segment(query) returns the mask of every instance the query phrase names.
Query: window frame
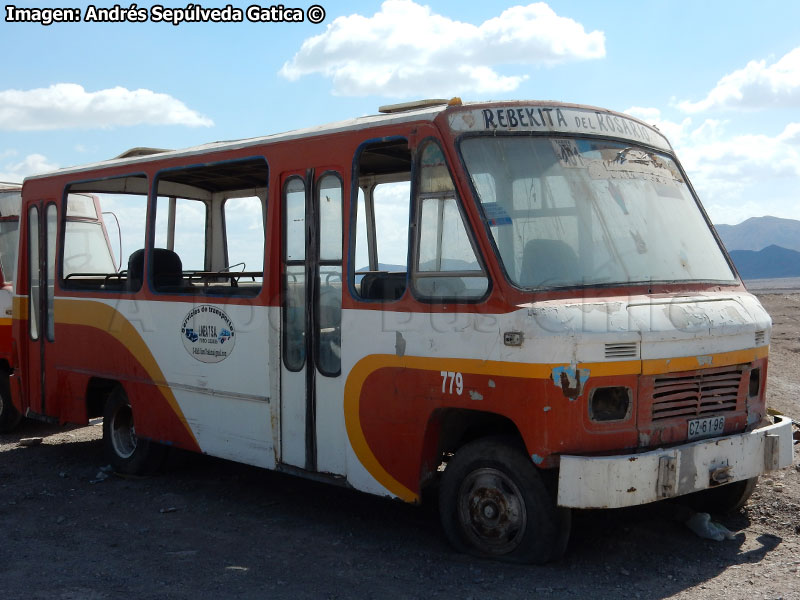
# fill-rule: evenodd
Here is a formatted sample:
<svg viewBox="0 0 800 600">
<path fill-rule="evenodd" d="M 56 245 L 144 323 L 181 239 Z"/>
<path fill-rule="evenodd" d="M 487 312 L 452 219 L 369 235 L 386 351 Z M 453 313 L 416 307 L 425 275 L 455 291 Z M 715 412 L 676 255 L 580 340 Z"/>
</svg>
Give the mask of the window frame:
<svg viewBox="0 0 800 600">
<path fill-rule="evenodd" d="M 313 189 L 314 198 L 311 200 L 317 205 L 314 227 L 315 231 L 314 256 L 312 257 L 314 270 L 313 306 L 315 311 L 314 318 L 314 325 L 317 330 L 314 335 L 313 353 L 314 363 L 318 372 L 322 375 L 328 377 L 338 377 L 341 373 L 341 355 L 339 359 L 338 369 L 334 371 L 328 371 L 321 368 L 322 362 L 320 358 L 322 337 L 319 328 L 321 323 L 320 314 L 321 305 L 320 300 L 320 294 L 321 268 L 325 266 L 338 266 L 341 272 L 342 286 L 342 297 L 344 293 L 344 282 L 345 278 L 344 267 L 344 212 L 345 189 L 343 175 L 337 171 L 329 169 L 319 174 L 315 179 Z M 321 259 L 321 219 L 322 215 L 321 206 L 321 188 L 320 183 L 327 177 L 333 177 L 338 180 L 341 197 L 339 215 L 341 226 L 340 255 L 339 260 Z M 342 307 L 340 302 L 339 309 L 339 346 L 341 351 L 341 319 Z M 310 260 L 307 252 L 306 261 Z"/>
<path fill-rule="evenodd" d="M 144 286 L 134 291 L 130 290 L 123 284 L 117 288 L 97 287 L 73 284 L 71 279 L 64 277 L 64 247 L 66 240 L 66 227 L 68 221 L 93 223 L 98 222 L 103 223 L 104 233 L 113 262 L 113 250 L 101 211 L 96 222 L 84 217 L 67 218 L 67 207 L 70 194 L 113 194 L 121 196 L 137 196 L 144 202 L 145 210 L 145 217 L 143 231 L 144 236 L 141 240 L 142 248 L 146 246 L 149 212 L 150 185 L 151 181 L 147 173 L 142 171 L 133 172 L 99 178 L 85 179 L 67 182 L 64 186 L 61 199 L 59 203 L 59 215 L 58 234 L 60 238 L 57 248 L 57 267 L 56 278 L 61 289 L 75 292 L 121 294 L 134 294 L 139 292 Z M 118 180 L 123 180 L 128 178 L 141 179 L 145 182 L 143 193 L 126 193 L 118 191 L 102 191 L 95 189 L 69 189 L 75 186 L 85 186 Z M 129 257 L 120 256 L 116 274 L 126 273 L 127 282 L 127 261 Z"/>
<path fill-rule="evenodd" d="M 405 142 L 410 154 L 411 162 L 408 182 L 409 186 L 409 216 L 406 225 L 410 233 L 413 226 L 414 184 L 416 164 L 414 157 L 415 151 L 408 136 L 402 135 L 394 135 L 385 137 L 367 139 L 360 143 L 354 154 L 351 173 L 350 200 L 350 207 L 347 221 L 348 231 L 346 251 L 347 259 L 347 272 L 342 274 L 347 280 L 347 285 L 351 299 L 357 303 L 384 305 L 396 303 L 402 300 L 406 295 L 410 286 L 410 261 L 412 256 L 411 243 L 407 243 L 406 269 L 405 286 L 403 294 L 397 299 L 365 298 L 356 290 L 356 273 L 355 268 L 358 216 L 358 200 L 361 157 L 365 150 L 382 142 Z M 377 250 L 376 229 L 373 203 L 372 218 L 372 247 L 370 247 L 370 225 L 365 217 L 367 228 L 368 257 L 374 249 L 378 261 Z M 380 183 L 373 181 L 370 186 L 371 191 Z M 365 214 L 367 197 L 365 193 Z"/>
<path fill-rule="evenodd" d="M 159 180 L 168 179 L 169 174 L 184 171 L 207 169 L 251 161 L 262 161 L 266 170 L 266 175 L 263 181 L 263 186 L 267 191 L 267 203 L 269 193 L 271 168 L 266 156 L 259 154 L 245 156 L 204 163 L 194 163 L 158 169 L 153 176 L 148 199 L 148 218 L 145 248 L 148 275 L 147 280 L 148 290 L 155 295 L 164 296 L 198 296 L 212 298 L 217 302 L 223 302 L 227 299 L 246 298 L 255 298 L 264 294 L 267 287 L 266 276 L 266 252 L 267 244 L 266 209 L 262 209 L 262 217 L 264 225 L 264 263 L 262 267 L 262 280 L 258 288 L 252 287 L 241 288 L 237 285 L 215 286 L 200 285 L 178 290 L 168 290 L 158 289 L 152 280 L 153 270 L 153 249 L 161 247 L 155 245 L 159 197 L 189 200 L 203 203 L 206 207 L 204 226 L 204 245 L 203 257 L 204 269 L 207 269 L 211 259 L 209 241 L 214 236 L 212 214 L 214 210 L 213 202 L 209 200 L 179 196 L 159 195 Z M 221 234 L 220 242 L 223 246 L 224 257 L 227 264 L 227 232 L 225 228 L 224 205 L 230 198 L 226 198 L 219 203 Z M 221 273 L 224 271 L 202 271 L 200 273 Z M 192 269 L 183 271 L 191 273 Z"/>
<path fill-rule="evenodd" d="M 486 301 L 492 293 L 493 285 L 486 263 L 476 239 L 475 233 L 464 208 L 464 203 L 458 189 L 457 180 L 454 176 L 452 167 L 445 151 L 445 146 L 440 139 L 434 136 L 428 136 L 418 142 L 415 149 L 413 164 L 416 175 L 412 180 L 412 207 L 411 214 L 413 237 L 409 245 L 411 253 L 408 274 L 412 296 L 418 301 L 427 304 L 477 304 Z M 470 245 L 483 275 L 487 281 L 486 291 L 481 295 L 472 297 L 428 296 L 420 293 L 416 288 L 415 280 L 419 264 L 420 239 L 421 233 L 420 220 L 422 211 L 420 197 L 421 180 L 423 168 L 420 164 L 423 151 L 431 143 L 437 145 L 445 160 L 445 165 L 453 185 L 452 195 Z M 475 270 L 475 277 L 479 276 Z M 457 273 L 465 273 L 458 271 L 453 271 Z"/>
<path fill-rule="evenodd" d="M 281 263 L 281 285 L 283 289 L 281 301 L 281 354 L 284 367 L 291 372 L 300 372 L 307 366 L 309 345 L 308 338 L 306 308 L 302 314 L 303 350 L 302 361 L 297 364 L 290 364 L 288 350 L 289 346 L 288 337 L 289 328 L 288 321 L 289 313 L 288 274 L 286 269 L 289 261 L 287 253 L 288 248 L 287 205 L 287 189 L 293 181 L 299 181 L 303 187 L 303 222 L 304 251 L 302 259 L 292 259 L 292 262 L 302 263 L 304 280 L 303 295 L 303 306 L 308 295 L 308 276 L 308 249 L 305 245 L 308 217 L 307 212 L 309 189 L 307 178 L 299 173 L 295 173 L 286 177 L 281 188 L 280 196 L 281 210 Z"/>
</svg>

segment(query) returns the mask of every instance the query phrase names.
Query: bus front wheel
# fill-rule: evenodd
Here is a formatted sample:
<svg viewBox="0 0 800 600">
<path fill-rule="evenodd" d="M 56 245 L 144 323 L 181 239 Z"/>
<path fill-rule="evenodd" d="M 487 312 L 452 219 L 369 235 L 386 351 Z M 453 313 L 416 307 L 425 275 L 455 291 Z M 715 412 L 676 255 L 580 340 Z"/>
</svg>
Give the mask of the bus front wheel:
<svg viewBox="0 0 800 600">
<path fill-rule="evenodd" d="M 501 438 L 487 438 L 469 443 L 457 451 L 444 470 L 440 490 L 440 515 L 443 528 L 449 540 L 456 549 L 475 555 L 512 562 L 541 564 L 560 558 L 565 550 L 570 527 L 570 511 L 556 506 L 553 496 L 545 485 L 540 474 L 526 454 Z"/>
<path fill-rule="evenodd" d="M 759 477 L 755 477 L 711 488 L 690 494 L 684 497 L 684 502 L 696 511 L 724 515 L 735 512 L 744 506 L 754 491 Z"/>
<path fill-rule="evenodd" d="M 117 472 L 128 474 L 145 474 L 153 472 L 160 466 L 165 454 L 165 447 L 152 441 L 140 438 L 136 434 L 132 409 L 124 390 L 118 386 L 110 395 L 104 408 L 103 431 L 103 442 L 106 454 L 111 465 Z"/>
<path fill-rule="evenodd" d="M 22 419 L 22 415 L 16 408 L 11 400 L 9 377 L 8 372 L 2 371 L 0 374 L 0 433 L 7 433 L 13 431 L 20 423 Z"/>
</svg>

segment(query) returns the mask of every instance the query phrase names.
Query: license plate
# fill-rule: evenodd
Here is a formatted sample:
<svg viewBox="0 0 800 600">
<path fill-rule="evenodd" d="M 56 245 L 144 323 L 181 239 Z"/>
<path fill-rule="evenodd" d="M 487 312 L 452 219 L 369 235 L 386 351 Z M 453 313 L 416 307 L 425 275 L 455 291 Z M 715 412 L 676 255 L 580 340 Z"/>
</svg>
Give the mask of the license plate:
<svg viewBox="0 0 800 600">
<path fill-rule="evenodd" d="M 688 438 L 691 439 L 701 438 L 720 434 L 724 432 L 725 417 L 708 417 L 710 418 L 695 419 L 688 422 Z"/>
</svg>

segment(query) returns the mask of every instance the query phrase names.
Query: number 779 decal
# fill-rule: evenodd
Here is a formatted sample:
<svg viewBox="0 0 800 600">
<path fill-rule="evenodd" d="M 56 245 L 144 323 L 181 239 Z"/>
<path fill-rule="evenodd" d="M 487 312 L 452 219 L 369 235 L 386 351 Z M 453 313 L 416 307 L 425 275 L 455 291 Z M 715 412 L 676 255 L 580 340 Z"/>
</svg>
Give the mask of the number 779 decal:
<svg viewBox="0 0 800 600">
<path fill-rule="evenodd" d="M 455 385 L 455 392 L 457 395 L 461 395 L 463 391 L 463 377 L 461 372 L 440 371 L 440 375 L 443 377 L 442 386 L 442 394 L 453 394 Z M 449 385 L 447 384 L 449 379 Z"/>
</svg>

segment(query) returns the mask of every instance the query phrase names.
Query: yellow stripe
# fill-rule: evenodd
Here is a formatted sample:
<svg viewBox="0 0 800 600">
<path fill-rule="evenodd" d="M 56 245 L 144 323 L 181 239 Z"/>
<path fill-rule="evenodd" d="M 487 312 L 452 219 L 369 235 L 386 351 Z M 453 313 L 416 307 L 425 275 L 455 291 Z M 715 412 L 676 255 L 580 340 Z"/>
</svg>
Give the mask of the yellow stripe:
<svg viewBox="0 0 800 600">
<path fill-rule="evenodd" d="M 28 297 L 22 296 L 17 296 L 12 299 L 12 318 L 18 320 L 28 320 Z"/>
<path fill-rule="evenodd" d="M 673 372 L 688 371 L 703 368 L 723 367 L 738 364 L 746 364 L 768 356 L 769 346 L 763 346 L 756 348 L 733 351 L 703 356 L 697 356 L 679 357 L 667 359 L 651 359 L 642 361 L 642 374 L 649 375 L 654 375 Z"/>
<path fill-rule="evenodd" d="M 379 483 L 396 496 L 408 502 L 416 502 L 419 496 L 393 477 L 380 463 L 371 450 L 361 427 L 359 411 L 361 390 L 365 381 L 370 374 L 381 368 L 401 368 L 439 372 L 448 371 L 490 376 L 535 379 L 551 379 L 554 368 L 569 367 L 569 363 L 538 363 L 530 364 L 514 362 L 488 361 L 469 359 L 402 356 L 386 354 L 366 356 L 355 364 L 347 377 L 344 393 L 344 413 L 347 432 L 352 447 L 360 462 Z M 768 355 L 768 345 L 758 348 L 721 353 L 708 356 L 696 356 L 660 359 L 590 363 L 579 363 L 576 368 L 590 373 L 592 377 L 647 374 L 648 375 L 748 363 Z"/>
<path fill-rule="evenodd" d="M 54 311 L 56 323 L 89 327 L 101 330 L 115 338 L 132 354 L 164 395 L 168 403 L 193 440 L 198 443 L 170 388 L 166 384 L 166 379 L 150 349 L 134 326 L 119 312 L 110 306 L 102 302 L 66 299 L 61 298 L 55 300 Z"/>
<path fill-rule="evenodd" d="M 12 320 L 9 316 L 8 318 L 0 318 L 0 327 L 6 326 L 9 327 L 12 325 Z"/>
</svg>

